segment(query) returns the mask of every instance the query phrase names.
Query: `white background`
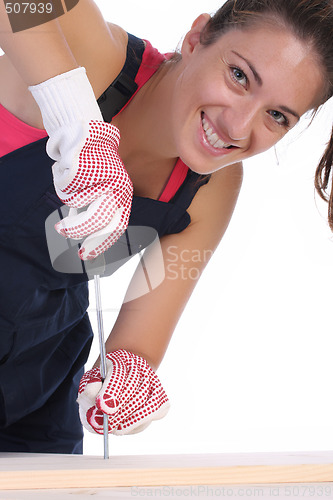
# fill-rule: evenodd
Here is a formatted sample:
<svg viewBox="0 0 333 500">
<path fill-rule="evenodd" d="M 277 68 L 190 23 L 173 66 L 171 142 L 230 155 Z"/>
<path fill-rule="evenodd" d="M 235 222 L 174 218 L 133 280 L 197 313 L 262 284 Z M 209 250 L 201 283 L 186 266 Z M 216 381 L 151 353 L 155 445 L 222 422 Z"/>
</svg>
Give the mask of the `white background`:
<svg viewBox="0 0 333 500">
<path fill-rule="evenodd" d="M 171 401 L 171 408 L 166 418 L 153 424 L 141 434 L 122 437 L 110 436 L 111 454 L 187 453 L 328 450 L 333 448 L 333 403 L 332 394 L 333 372 L 332 312 L 333 252 L 332 236 L 326 221 L 327 206 L 314 195 L 313 179 L 316 166 L 332 127 L 333 105 L 330 101 L 307 130 L 309 119 L 305 120 L 273 150 L 245 162 L 244 182 L 237 207 L 227 233 L 208 265 L 179 322 L 168 350 L 158 373 Z M 221 4 L 215 0 L 195 1 L 182 2 L 171 0 L 167 3 L 150 0 L 115 2 L 96 0 L 106 19 L 120 25 L 128 31 L 149 40 L 162 51 L 169 52 L 175 49 L 197 15 L 204 11 L 213 13 Z M 117 315 L 128 277 L 124 268 L 115 277 L 102 279 L 105 330 L 109 332 Z M 103 452 L 102 438 L 86 433 L 85 454 L 99 454 Z M 92 292 L 91 316 L 96 333 L 94 297 Z M 90 362 L 96 358 L 96 344 Z"/>
</svg>

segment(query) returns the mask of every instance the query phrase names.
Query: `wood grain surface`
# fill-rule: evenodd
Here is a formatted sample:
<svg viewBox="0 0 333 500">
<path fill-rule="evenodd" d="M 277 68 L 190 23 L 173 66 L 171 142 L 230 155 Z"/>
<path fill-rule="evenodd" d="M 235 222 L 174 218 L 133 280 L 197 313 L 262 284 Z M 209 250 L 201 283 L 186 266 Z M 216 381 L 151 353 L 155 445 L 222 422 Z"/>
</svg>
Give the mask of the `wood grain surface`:
<svg viewBox="0 0 333 500">
<path fill-rule="evenodd" d="M 85 488 L 146 487 L 173 485 L 177 486 L 198 485 L 257 484 L 292 483 L 318 483 L 333 482 L 333 452 L 308 452 L 310 453 L 242 454 L 176 455 L 122 456 L 111 456 L 109 460 L 98 457 L 70 455 L 17 454 L 13 453 L 0 454 L 0 490 L 17 490 Z"/>
</svg>

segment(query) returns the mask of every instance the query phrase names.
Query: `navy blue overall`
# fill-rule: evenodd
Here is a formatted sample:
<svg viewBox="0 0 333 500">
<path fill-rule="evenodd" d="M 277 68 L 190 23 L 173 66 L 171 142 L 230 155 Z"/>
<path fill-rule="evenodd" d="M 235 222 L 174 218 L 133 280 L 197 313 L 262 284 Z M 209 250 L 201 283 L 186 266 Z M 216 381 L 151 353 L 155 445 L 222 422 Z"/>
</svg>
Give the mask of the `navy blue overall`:
<svg viewBox="0 0 333 500">
<path fill-rule="evenodd" d="M 53 162 L 45 152 L 46 138 L 23 147 L 0 158 L 0 198 L 1 202 L 0 225 L 0 451 L 55 453 L 82 453 L 83 434 L 76 401 L 79 383 L 89 352 L 93 334 L 87 313 L 88 301 L 88 278 L 86 274 L 69 274 L 56 272 L 51 265 L 45 235 L 45 219 L 62 205 L 53 188 L 51 166 Z M 207 180 L 190 171 L 187 178 L 170 203 L 134 196 L 130 225 L 150 226 L 156 229 L 160 237 L 166 234 L 181 232 L 190 222 L 190 217 L 186 210 L 196 192 Z M 144 48 L 142 40 L 129 35 L 128 56 L 120 78 L 111 85 L 99 100 L 104 118 L 110 120 L 117 110 L 110 107 L 113 102 L 121 109 L 135 89 L 134 80 Z"/>
</svg>

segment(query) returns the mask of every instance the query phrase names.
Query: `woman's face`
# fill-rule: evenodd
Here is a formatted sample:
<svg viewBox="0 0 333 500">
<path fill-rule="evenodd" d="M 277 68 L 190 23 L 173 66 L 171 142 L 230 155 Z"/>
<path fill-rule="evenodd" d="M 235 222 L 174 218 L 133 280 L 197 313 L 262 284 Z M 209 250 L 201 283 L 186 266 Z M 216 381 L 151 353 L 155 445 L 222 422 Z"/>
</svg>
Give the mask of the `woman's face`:
<svg viewBox="0 0 333 500">
<path fill-rule="evenodd" d="M 185 39 L 182 50 L 181 71 L 178 76 L 174 96 L 174 110 L 173 119 L 174 140 L 180 157 L 194 171 L 200 173 L 210 173 L 223 167 L 240 161 L 267 150 L 279 141 L 298 121 L 301 116 L 315 105 L 323 87 L 323 72 L 312 51 L 291 33 L 278 26 L 257 27 L 231 30 L 222 36 L 212 45 L 205 47 L 199 43 L 199 33 L 207 19 L 203 20 L 201 16 Z"/>
</svg>

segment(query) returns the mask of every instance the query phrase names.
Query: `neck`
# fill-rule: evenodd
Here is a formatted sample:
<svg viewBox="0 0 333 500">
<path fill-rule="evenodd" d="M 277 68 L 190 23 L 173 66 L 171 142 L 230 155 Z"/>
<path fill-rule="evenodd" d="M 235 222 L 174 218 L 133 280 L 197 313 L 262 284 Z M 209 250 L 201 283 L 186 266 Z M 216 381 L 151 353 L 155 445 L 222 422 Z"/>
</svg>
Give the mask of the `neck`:
<svg viewBox="0 0 333 500">
<path fill-rule="evenodd" d="M 165 63 L 159 69 L 139 91 L 128 105 L 112 122 L 119 127 L 121 135 L 119 153 L 133 182 L 135 194 L 142 196 L 148 196 L 156 199 L 162 190 L 175 165 L 178 156 L 172 136 L 171 115 L 174 80 L 176 73 L 173 63 Z"/>
<path fill-rule="evenodd" d="M 128 160 L 138 161 L 138 155 L 144 163 L 160 161 L 175 160 L 178 155 L 173 143 L 170 111 L 171 107 L 174 84 L 174 80 L 176 75 L 174 64 L 167 62 L 161 66 L 155 74 L 150 79 L 139 91 L 123 112 L 117 116 L 113 123 L 119 127 L 122 137 L 120 149 L 120 153 L 125 162 Z"/>
</svg>

